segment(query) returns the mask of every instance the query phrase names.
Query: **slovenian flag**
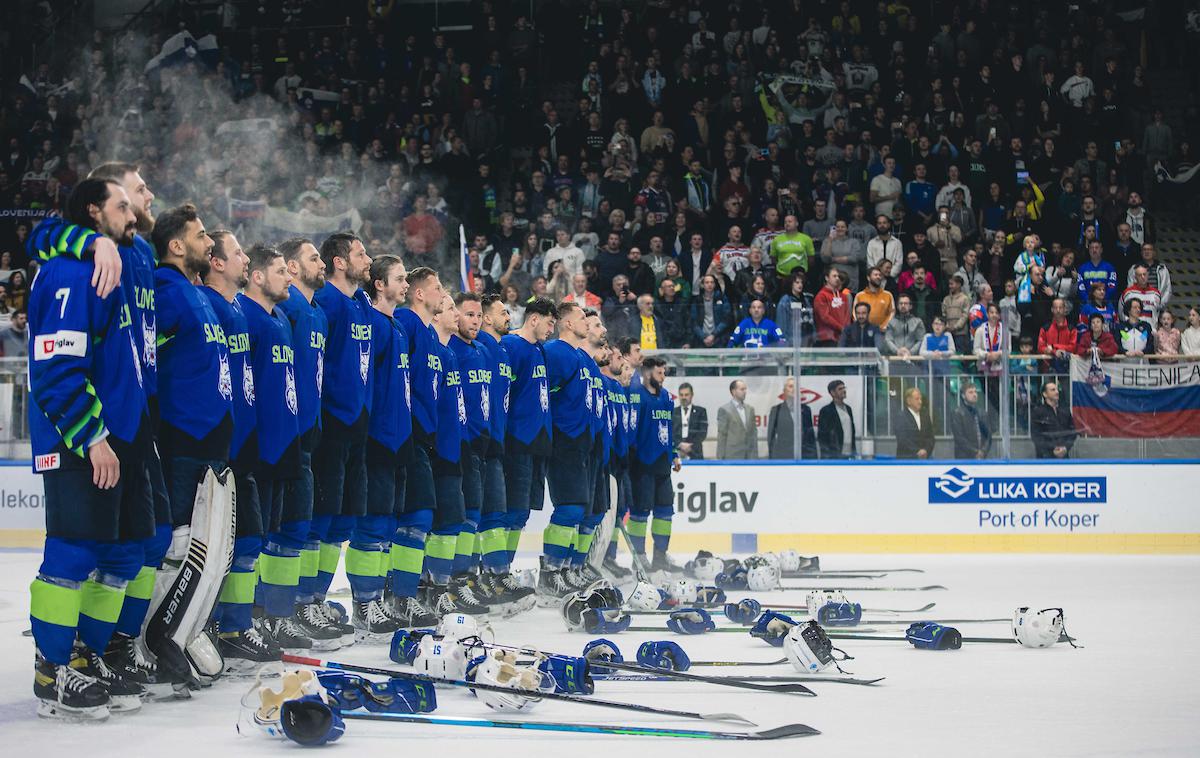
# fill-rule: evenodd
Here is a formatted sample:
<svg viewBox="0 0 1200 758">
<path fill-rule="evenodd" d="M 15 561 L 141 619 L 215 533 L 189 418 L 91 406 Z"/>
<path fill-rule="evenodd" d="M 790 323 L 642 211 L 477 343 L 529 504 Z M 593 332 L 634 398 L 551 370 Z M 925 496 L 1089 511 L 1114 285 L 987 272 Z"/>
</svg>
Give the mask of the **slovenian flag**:
<svg viewBox="0 0 1200 758">
<path fill-rule="evenodd" d="M 1131 363 L 1071 357 L 1071 397 L 1073 418 L 1079 430 L 1093 436 L 1145 438 L 1200 436 L 1200 362 L 1159 362 Z"/>
<path fill-rule="evenodd" d="M 460 234 L 460 292 L 472 292 L 474 288 L 475 273 L 472 268 L 470 263 L 469 250 L 466 240 L 464 227 L 460 224 L 459 230 Z"/>
<path fill-rule="evenodd" d="M 181 65 L 191 62 L 203 63 L 210 68 L 215 67 L 219 59 L 219 49 L 215 35 L 209 34 L 197 40 L 190 32 L 184 30 L 167 39 L 164 43 L 159 54 L 149 60 L 143 71 L 148 74 L 159 69 Z"/>
</svg>

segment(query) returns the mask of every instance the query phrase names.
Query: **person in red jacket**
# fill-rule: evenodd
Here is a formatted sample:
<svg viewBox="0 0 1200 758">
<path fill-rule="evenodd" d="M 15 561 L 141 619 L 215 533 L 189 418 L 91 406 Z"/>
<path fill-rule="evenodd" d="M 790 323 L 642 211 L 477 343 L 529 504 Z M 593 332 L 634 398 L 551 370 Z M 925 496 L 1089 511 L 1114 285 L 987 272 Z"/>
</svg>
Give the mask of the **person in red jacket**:
<svg viewBox="0 0 1200 758">
<path fill-rule="evenodd" d="M 1094 313 L 1089 317 L 1088 328 L 1078 339 L 1076 344 L 1075 353 L 1081 357 L 1090 358 L 1092 348 L 1096 347 L 1099 351 L 1101 358 L 1110 358 L 1118 353 L 1118 346 L 1112 334 L 1105 329 L 1106 319 L 1102 313 Z"/>
<path fill-rule="evenodd" d="M 851 322 L 851 297 L 849 291 L 842 286 L 844 279 L 838 267 L 831 267 L 826 273 L 825 284 L 814 298 L 814 317 L 816 345 L 824 347 L 836 346 L 844 329 Z"/>
<path fill-rule="evenodd" d="M 1052 372 L 1066 372 L 1069 368 L 1069 357 L 1075 352 L 1078 333 L 1075 327 L 1070 324 L 1066 318 L 1067 310 L 1066 302 L 1060 298 L 1054 298 L 1051 308 L 1052 321 L 1039 331 L 1038 348 L 1039 353 L 1054 355 L 1054 359 L 1048 362 L 1048 369 Z"/>
</svg>

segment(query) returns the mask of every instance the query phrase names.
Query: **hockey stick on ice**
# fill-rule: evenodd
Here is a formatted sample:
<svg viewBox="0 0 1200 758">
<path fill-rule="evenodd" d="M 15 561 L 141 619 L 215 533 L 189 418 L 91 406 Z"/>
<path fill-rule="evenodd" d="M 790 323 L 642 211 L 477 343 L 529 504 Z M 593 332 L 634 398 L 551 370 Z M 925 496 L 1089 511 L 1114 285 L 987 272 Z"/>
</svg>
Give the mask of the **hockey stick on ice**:
<svg viewBox="0 0 1200 758">
<path fill-rule="evenodd" d="M 394 669 L 371 667 L 288 654 L 284 654 L 282 660 L 286 663 L 292 663 L 322 668 L 335 669 L 358 673 L 384 676 L 473 689 L 511 693 L 516 691 L 538 699 L 552 700 L 666 716 L 714 721 L 723 721 L 756 725 L 753 721 L 732 713 L 699 713 L 675 710 L 559 693 L 523 690 L 497 685 L 459 680 L 440 679 L 419 674 Z"/>
<path fill-rule="evenodd" d="M 615 523 L 617 530 L 621 533 L 632 556 L 632 563 L 634 572 L 639 582 L 652 583 L 650 577 L 651 572 L 644 562 L 644 554 L 637 551 L 624 523 L 617 521 Z"/>
<path fill-rule="evenodd" d="M 845 586 L 831 587 L 796 586 L 781 586 L 779 590 L 790 591 L 819 591 L 823 590 L 849 592 L 882 591 L 924 591 L 947 590 L 947 587 L 940 585 L 930 585 L 917 587 L 881 586 L 865 586 L 849 587 Z"/>
<path fill-rule="evenodd" d="M 475 719 L 384 713 L 368 713 L 356 711 L 342 711 L 342 719 L 397 722 L 417 724 L 510 729 L 549 732 L 562 732 L 632 736 L 667 737 L 712 740 L 771 740 L 820 734 L 819 730 L 804 724 L 792 724 L 765 730 L 745 732 L 730 732 L 710 730 L 676 729 L 630 725 L 599 725 L 564 722 L 516 721 L 491 719 Z"/>
</svg>

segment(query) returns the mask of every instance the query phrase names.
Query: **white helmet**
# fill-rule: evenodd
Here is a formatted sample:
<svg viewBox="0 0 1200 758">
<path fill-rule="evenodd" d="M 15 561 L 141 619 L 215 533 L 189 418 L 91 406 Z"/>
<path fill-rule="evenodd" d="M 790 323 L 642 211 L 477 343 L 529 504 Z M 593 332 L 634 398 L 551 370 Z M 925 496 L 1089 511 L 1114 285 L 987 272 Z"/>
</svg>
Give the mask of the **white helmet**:
<svg viewBox="0 0 1200 758">
<path fill-rule="evenodd" d="M 1012 627 L 1014 635 L 1018 643 L 1025 647 L 1042 648 L 1049 647 L 1058 642 L 1063 632 L 1064 618 L 1062 609 L 1054 608 L 1033 611 L 1027 607 L 1021 607 L 1014 612 Z"/>
<path fill-rule="evenodd" d="M 768 591 L 778 589 L 780 585 L 780 579 L 779 572 L 777 568 L 768 564 L 764 563 L 750 569 L 747 574 L 747 586 L 749 590 L 756 591 Z"/>
<path fill-rule="evenodd" d="M 703 584 L 710 584 L 724 568 L 724 562 L 718 558 L 709 556 L 707 557 L 697 558 L 692 564 L 691 568 L 692 576 L 699 582 Z"/>
<path fill-rule="evenodd" d="M 793 573 L 799 571 L 802 563 L 802 558 L 797 551 L 789 549 L 781 552 L 779 555 L 780 568 L 783 573 Z"/>
<path fill-rule="evenodd" d="M 849 602 L 844 594 L 839 590 L 812 590 L 807 594 L 806 601 L 809 616 L 815 619 L 820 609 L 829 603 L 839 604 Z"/>
<path fill-rule="evenodd" d="M 783 646 L 787 657 L 797 671 L 808 674 L 817 673 L 834 663 L 832 644 L 826 634 L 814 620 L 792 627 L 784 641 Z"/>
<path fill-rule="evenodd" d="M 698 584 L 694 581 L 689 579 L 681 579 L 665 584 L 664 588 L 668 595 L 680 605 L 687 605 L 694 604 L 697 600 L 699 588 Z"/>
<path fill-rule="evenodd" d="M 665 599 L 664 593 L 653 585 L 647 582 L 639 582 L 627 599 L 627 604 L 630 609 L 650 611 L 660 609 Z"/>
<path fill-rule="evenodd" d="M 460 613 L 446 613 L 441 619 L 436 629 L 436 634 L 451 640 L 461 640 L 476 637 L 487 642 L 494 641 L 494 633 L 487 621 L 481 621 L 474 616 Z"/>
<path fill-rule="evenodd" d="M 413 666 L 417 673 L 438 679 L 453 680 L 463 680 L 466 674 L 467 658 L 463 646 L 460 641 L 434 634 L 422 636 Z"/>
<path fill-rule="evenodd" d="M 543 680 L 535 667 L 516 665 L 516 655 L 510 651 L 493 650 L 471 671 L 471 681 L 519 690 L 536 691 Z M 492 690 L 472 689 L 473 693 L 488 707 L 496 710 L 515 711 L 526 710 L 541 699 L 516 692 L 500 692 Z"/>
</svg>

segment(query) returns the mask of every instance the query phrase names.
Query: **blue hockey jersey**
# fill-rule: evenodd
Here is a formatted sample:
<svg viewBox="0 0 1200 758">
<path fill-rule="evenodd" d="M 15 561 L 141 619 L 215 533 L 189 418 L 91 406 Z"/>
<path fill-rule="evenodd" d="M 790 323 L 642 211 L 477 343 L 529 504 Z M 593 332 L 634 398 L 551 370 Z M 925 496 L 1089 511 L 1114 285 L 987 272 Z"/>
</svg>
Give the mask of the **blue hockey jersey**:
<svg viewBox="0 0 1200 758">
<path fill-rule="evenodd" d="M 142 385 L 143 377 L 122 287 L 101 300 L 90 283 L 94 265 L 65 255 L 43 265 L 31 289 L 28 307 L 30 401 L 29 414 L 34 470 L 41 472 L 72 466 L 86 466 L 86 451 L 91 444 L 107 436 L 116 448 L 121 443 L 134 444 L 148 425 L 146 397 Z"/>
<path fill-rule="evenodd" d="M 554 429 L 572 438 L 591 433 L 594 416 L 594 394 L 590 367 L 585 363 L 579 350 L 561 339 L 545 342 L 544 349 L 546 364 L 547 380 L 550 390 L 550 408 Z"/>
<path fill-rule="evenodd" d="M 506 449 L 511 447 L 517 452 L 529 452 L 539 455 L 548 455 L 551 449 L 552 425 L 550 410 L 550 395 L 545 357 L 544 346 L 530 342 L 518 334 L 510 334 L 503 337 L 500 343 L 507 355 L 512 374 L 512 380 L 509 392 L 510 399 L 506 424 Z"/>
<path fill-rule="evenodd" d="M 372 330 L 372 408 L 368 436 L 368 454 L 372 460 L 381 463 L 398 462 L 396 455 L 412 435 L 412 394 L 407 336 L 394 318 L 372 307 L 369 313 Z"/>
<path fill-rule="evenodd" d="M 240 305 L 248 324 L 250 363 L 257 395 L 255 399 L 260 469 L 274 479 L 296 478 L 299 474 L 299 461 L 300 434 L 298 418 L 298 397 L 290 323 L 276 307 L 269 312 L 246 295 L 238 295 L 236 302 Z"/>
<path fill-rule="evenodd" d="M 490 395 L 490 413 L 489 434 L 491 442 L 490 455 L 497 455 L 503 452 L 513 375 L 507 351 L 501 343 L 488 333 L 480 331 L 475 340 L 484 353 L 487 369 L 491 374 Z"/>
<path fill-rule="evenodd" d="M 209 301 L 185 275 L 174 267 L 164 265 L 156 269 L 155 276 L 158 335 L 157 342 L 160 424 L 159 436 L 164 456 L 182 456 L 223 461 L 228 460 L 232 436 L 233 379 L 225 333 Z"/>
<path fill-rule="evenodd" d="M 491 370 L 487 368 L 487 359 L 482 349 L 474 342 L 469 343 L 454 334 L 450 339 L 448 346 L 455 355 L 461 379 L 467 422 L 465 441 L 470 445 L 477 455 L 485 455 L 490 447 L 491 431 L 491 416 L 493 405 L 491 394 Z"/>
<path fill-rule="evenodd" d="M 257 431 L 257 416 L 255 406 L 255 378 L 251 363 L 249 328 L 242 306 L 235 297 L 234 302 L 226 301 L 222 294 L 208 286 L 203 286 L 198 289 L 206 298 L 215 312 L 224 332 L 229 355 L 229 366 L 233 389 L 232 411 L 233 425 L 230 450 L 230 462 L 235 471 L 240 474 L 252 471 L 258 466 L 259 458 Z"/>
<path fill-rule="evenodd" d="M 409 362 L 413 391 L 412 400 L 413 436 L 417 442 L 431 447 L 435 445 L 438 431 L 438 416 L 437 398 L 444 370 L 441 359 L 442 352 L 432 326 L 425 324 L 415 312 L 407 308 L 397 308 L 394 316 L 408 339 Z"/>
<path fill-rule="evenodd" d="M 370 397 L 368 385 L 371 354 L 371 326 L 363 299 L 357 295 L 348 297 L 330 283 L 315 292 L 314 301 L 324 311 L 328 325 L 328 335 L 325 348 L 323 387 L 330 391 L 322 391 L 323 434 L 365 440 L 369 423 Z"/>
<path fill-rule="evenodd" d="M 463 444 L 466 438 L 468 420 L 463 393 L 463 379 L 454 353 L 449 347 L 437 342 L 435 344 L 443 370 L 440 377 L 442 381 L 436 396 L 437 404 L 437 433 L 435 449 L 438 457 L 450 463 L 457 463 L 461 460 Z"/>
<path fill-rule="evenodd" d="M 293 342 L 298 408 L 298 422 L 302 437 L 320 426 L 322 386 L 324 367 L 324 356 L 328 333 L 328 323 L 323 310 L 317 305 L 308 301 L 298 288 L 292 286 L 289 290 L 289 298 L 277 306 L 290 322 Z"/>
</svg>

